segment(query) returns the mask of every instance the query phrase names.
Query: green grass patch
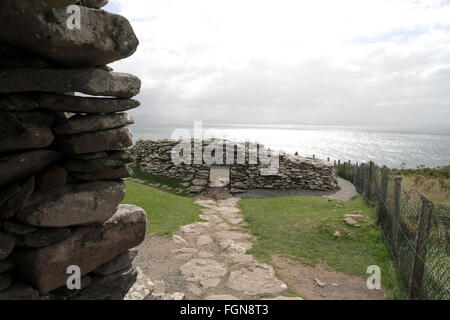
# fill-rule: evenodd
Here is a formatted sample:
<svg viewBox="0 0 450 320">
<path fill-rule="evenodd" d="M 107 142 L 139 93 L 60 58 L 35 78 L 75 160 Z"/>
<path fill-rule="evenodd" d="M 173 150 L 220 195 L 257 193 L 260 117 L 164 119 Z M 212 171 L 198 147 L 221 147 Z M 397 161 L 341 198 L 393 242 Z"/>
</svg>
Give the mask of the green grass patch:
<svg viewBox="0 0 450 320">
<path fill-rule="evenodd" d="M 126 180 L 127 190 L 126 195 L 122 203 L 136 205 L 142 208 L 146 211 L 148 219 L 147 226 L 147 232 L 159 236 L 169 236 L 176 232 L 180 227 L 201 220 L 198 216 L 201 214 L 201 207 L 193 203 L 196 199 L 169 193 L 156 188 Z"/>
<path fill-rule="evenodd" d="M 325 198 L 309 196 L 284 197 L 263 199 L 243 199 L 238 203 L 245 218 L 249 225 L 248 230 L 258 238 L 255 244 L 249 252 L 264 262 L 270 263 L 270 257 L 274 254 L 287 255 L 305 265 L 312 266 L 320 262 L 324 262 L 334 270 L 347 274 L 355 275 L 367 278 L 369 276 L 366 272 L 368 265 L 378 265 L 382 271 L 382 283 L 386 289 L 394 289 L 396 285 L 395 273 L 391 264 L 389 253 L 383 242 L 379 228 L 375 222 L 375 213 L 365 205 L 361 198 L 357 196 L 346 202 L 336 201 L 329 201 Z M 360 227 L 349 226 L 343 221 L 346 214 L 360 214 L 369 218 L 368 222 L 362 222 Z M 336 231 L 340 231 L 341 239 L 333 236 Z"/>
<path fill-rule="evenodd" d="M 166 185 L 174 189 L 178 188 L 184 190 L 178 195 L 185 195 L 188 193 L 186 192 L 188 187 L 181 185 L 185 182 L 177 180 L 164 177 L 155 175 L 148 172 L 141 171 L 139 170 L 135 167 L 131 165 L 130 164 L 130 168 L 134 171 L 133 178 L 142 180 L 148 182 L 146 183 L 157 184 Z M 171 193 L 176 194 L 173 190 L 167 190 L 169 191 L 164 190 L 167 192 Z"/>
</svg>

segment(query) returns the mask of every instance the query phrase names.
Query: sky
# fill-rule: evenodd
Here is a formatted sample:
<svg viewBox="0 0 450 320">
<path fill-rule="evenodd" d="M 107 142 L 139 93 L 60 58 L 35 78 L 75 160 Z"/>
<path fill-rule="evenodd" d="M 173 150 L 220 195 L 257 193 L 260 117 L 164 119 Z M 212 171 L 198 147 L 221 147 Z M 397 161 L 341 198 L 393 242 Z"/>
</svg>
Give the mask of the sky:
<svg viewBox="0 0 450 320">
<path fill-rule="evenodd" d="M 450 1 L 385 0 L 225 0 L 110 0 L 105 10 L 123 15 L 129 19 L 140 41 L 140 46 L 134 55 L 111 65 L 115 71 L 131 73 L 141 77 L 142 87 L 139 97 L 143 105 L 132 113 L 138 127 L 190 124 L 199 119 L 207 124 L 303 124 L 348 125 L 427 126 L 450 127 Z"/>
</svg>

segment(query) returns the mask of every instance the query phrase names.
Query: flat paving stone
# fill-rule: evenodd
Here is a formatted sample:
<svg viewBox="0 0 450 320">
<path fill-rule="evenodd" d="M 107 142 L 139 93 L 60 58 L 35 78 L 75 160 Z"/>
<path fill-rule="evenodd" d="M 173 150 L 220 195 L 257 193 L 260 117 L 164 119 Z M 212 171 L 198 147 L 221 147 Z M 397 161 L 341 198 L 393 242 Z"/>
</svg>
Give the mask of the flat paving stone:
<svg viewBox="0 0 450 320">
<path fill-rule="evenodd" d="M 213 240 L 210 236 L 206 235 L 202 235 L 198 237 L 196 243 L 197 248 L 201 248 L 202 247 L 213 243 Z"/>
<path fill-rule="evenodd" d="M 212 295 L 207 297 L 206 296 L 206 300 L 240 300 L 240 299 L 234 296 L 230 295 Z"/>
<path fill-rule="evenodd" d="M 219 278 L 224 276 L 227 272 L 225 265 L 214 260 L 210 259 L 193 259 L 180 267 L 180 270 L 185 277 L 186 281 L 200 281 L 212 278 Z"/>
<path fill-rule="evenodd" d="M 263 264 L 255 263 L 236 271 L 231 272 L 227 285 L 231 289 L 238 291 L 251 296 L 263 294 L 276 294 L 284 291 L 287 289 L 287 285 L 276 277 L 274 269 L 271 266 Z"/>
<path fill-rule="evenodd" d="M 183 226 L 180 229 L 180 231 L 188 234 L 194 234 L 199 235 L 205 233 L 212 224 L 209 222 L 197 222 L 189 225 Z"/>
<path fill-rule="evenodd" d="M 251 237 L 249 234 L 239 232 L 235 231 L 220 231 L 215 233 L 215 236 L 220 239 L 238 240 L 247 239 Z"/>
</svg>

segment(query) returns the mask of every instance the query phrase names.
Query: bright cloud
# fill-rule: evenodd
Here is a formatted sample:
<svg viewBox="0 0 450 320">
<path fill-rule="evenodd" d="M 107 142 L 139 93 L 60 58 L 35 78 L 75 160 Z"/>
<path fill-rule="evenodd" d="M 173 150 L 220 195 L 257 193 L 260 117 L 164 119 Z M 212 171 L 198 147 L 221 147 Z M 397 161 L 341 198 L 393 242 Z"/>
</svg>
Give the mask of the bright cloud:
<svg viewBox="0 0 450 320">
<path fill-rule="evenodd" d="M 450 114 L 450 1 L 383 0 L 319 0 L 309 1 L 287 0 L 113 0 L 105 9 L 117 12 L 130 19 L 141 43 L 137 53 L 130 58 L 113 65 L 115 69 L 138 74 L 144 82 L 140 99 L 143 103 L 138 122 L 142 126 L 152 123 L 189 122 L 195 119 L 218 123 L 366 123 L 445 124 Z"/>
</svg>

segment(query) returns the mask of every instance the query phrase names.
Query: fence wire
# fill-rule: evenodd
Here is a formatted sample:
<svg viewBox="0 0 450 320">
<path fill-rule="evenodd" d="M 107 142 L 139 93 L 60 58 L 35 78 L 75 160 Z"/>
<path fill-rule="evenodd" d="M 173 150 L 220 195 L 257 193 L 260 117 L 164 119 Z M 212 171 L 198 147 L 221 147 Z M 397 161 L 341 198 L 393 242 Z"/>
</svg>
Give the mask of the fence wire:
<svg viewBox="0 0 450 320">
<path fill-rule="evenodd" d="M 411 286 L 414 258 L 420 259 L 424 266 L 420 295 L 416 299 L 427 299 L 450 300 L 450 251 L 449 242 L 450 214 L 434 203 L 425 256 L 421 256 L 416 250 L 417 237 L 419 228 L 423 202 L 423 194 L 416 190 L 407 190 L 400 186 L 400 195 L 397 195 L 400 203 L 397 204 L 395 191 L 396 176 L 390 169 L 386 168 L 387 184 L 386 193 L 384 197 L 382 193 L 383 187 L 383 169 L 373 163 L 353 164 L 347 162 L 343 163 L 339 162 L 335 163 L 338 176 L 354 183 L 357 190 L 367 202 L 377 208 L 379 222 L 384 240 L 390 251 L 392 259 L 396 268 L 404 290 L 407 295 Z M 398 205 L 399 210 L 395 210 Z"/>
</svg>

